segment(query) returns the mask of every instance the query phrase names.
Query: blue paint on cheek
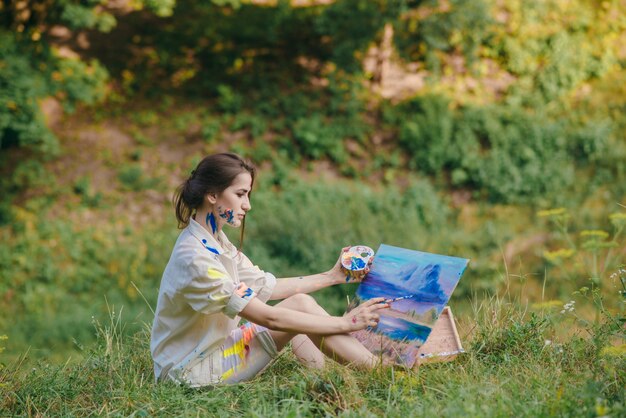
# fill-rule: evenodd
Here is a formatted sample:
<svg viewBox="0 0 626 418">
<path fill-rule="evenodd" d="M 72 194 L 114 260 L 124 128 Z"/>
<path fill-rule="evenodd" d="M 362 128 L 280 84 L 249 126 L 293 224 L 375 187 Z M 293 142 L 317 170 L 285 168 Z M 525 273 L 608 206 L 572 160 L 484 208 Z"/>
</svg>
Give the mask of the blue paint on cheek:
<svg viewBox="0 0 626 418">
<path fill-rule="evenodd" d="M 227 209 L 223 211 L 220 210 L 220 214 L 219 212 L 220 217 L 221 217 L 226 220 L 227 223 L 232 224 L 234 219 L 234 211 L 231 209 Z"/>
</svg>

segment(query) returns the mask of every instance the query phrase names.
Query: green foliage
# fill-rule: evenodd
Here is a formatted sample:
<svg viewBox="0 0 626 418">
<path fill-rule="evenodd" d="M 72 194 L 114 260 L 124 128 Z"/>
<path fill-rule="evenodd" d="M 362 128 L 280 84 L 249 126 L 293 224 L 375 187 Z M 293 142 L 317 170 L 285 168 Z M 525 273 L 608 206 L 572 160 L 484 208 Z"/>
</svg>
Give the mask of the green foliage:
<svg viewBox="0 0 626 418">
<path fill-rule="evenodd" d="M 143 3 L 148 10 L 151 10 L 155 14 L 160 17 L 168 17 L 173 14 L 173 10 L 176 4 L 176 0 L 145 0 L 136 3 Z"/>
<path fill-rule="evenodd" d="M 519 361 L 525 358 L 541 355 L 545 347 L 545 335 L 548 324 L 548 319 L 539 317 L 533 313 L 528 321 L 518 321 L 512 318 L 508 320 L 509 324 L 498 323 L 498 328 L 483 329 L 479 330 L 479 335 L 472 349 L 478 357 L 489 361 L 498 362 L 515 360 Z"/>
<path fill-rule="evenodd" d="M 419 13 L 408 13 L 401 18 L 394 22 L 396 31 L 394 40 L 400 55 L 406 59 L 414 61 L 425 61 L 431 70 L 438 70 L 441 66 L 440 53 L 461 53 L 471 65 L 478 57 L 479 47 L 484 44 L 491 34 L 491 25 L 493 21 L 488 9 L 489 5 L 485 0 L 452 0 L 447 3 L 448 7 L 441 7 L 440 2 L 436 1 L 423 2 L 428 4 L 426 17 Z"/>
<path fill-rule="evenodd" d="M 202 124 L 201 133 L 204 141 L 210 143 L 214 141 L 218 138 L 221 128 L 221 124 L 218 120 L 212 119 L 207 118 Z"/>
<path fill-rule="evenodd" d="M 621 314 L 615 322 L 622 323 L 626 320 L 624 313 L 626 302 L 624 296 L 624 276 L 626 272 L 623 268 L 624 256 L 618 249 L 625 247 L 623 236 L 626 231 L 626 214 L 619 212 L 613 213 L 608 216 L 610 227 L 605 224 L 606 229 L 584 229 L 577 232 L 573 228 L 582 221 L 579 217 L 574 217 L 564 208 L 539 211 L 538 216 L 546 219 L 551 227 L 556 230 L 554 242 L 549 244 L 552 249 L 543 251 L 543 256 L 555 279 L 566 279 L 570 292 L 572 286 L 576 289 L 574 293 L 589 299 L 593 304 L 596 312 L 595 317 L 595 327 L 599 325 L 601 316 L 612 316 L 604 306 L 616 300 Z"/>
<path fill-rule="evenodd" d="M 57 147 L 57 139 L 46 129 L 37 101 L 49 91 L 45 78 L 32 65 L 28 58 L 18 53 L 19 47 L 13 35 L 0 29 L 0 151 L 13 147 L 28 147 L 38 149 L 48 153 L 54 152 Z"/>
<path fill-rule="evenodd" d="M 81 197 L 81 202 L 84 206 L 94 208 L 100 206 L 104 195 L 100 192 L 94 192 L 91 187 L 90 178 L 85 176 L 80 178 L 75 181 L 73 188 L 73 192 Z"/>
<path fill-rule="evenodd" d="M 396 18 L 403 7 L 403 1 L 397 0 L 385 1 L 375 0 L 345 0 L 331 3 L 314 21 L 315 33 L 323 40 L 322 44 L 330 53 L 328 58 L 340 68 L 349 72 L 360 72 L 361 66 L 359 58 L 363 57 L 370 44 L 387 21 Z"/>
<path fill-rule="evenodd" d="M 429 174 L 440 175 L 449 173 L 452 185 L 484 190 L 490 200 L 498 202 L 516 202 L 531 201 L 542 196 L 556 196 L 557 191 L 566 189 L 573 184 L 575 164 L 588 164 L 608 153 L 607 138 L 611 126 L 604 122 L 588 124 L 582 127 L 566 126 L 518 108 L 496 107 L 469 107 L 452 110 L 447 100 L 437 96 L 425 96 L 416 98 L 398 107 L 397 114 L 387 108 L 384 113 L 387 123 L 399 125 L 398 140 L 411 155 L 411 167 Z"/>
<path fill-rule="evenodd" d="M 68 58 L 68 54 L 62 54 L 58 46 L 54 44 L 55 37 L 51 32 L 56 28 L 66 26 L 75 31 L 90 29 L 102 32 L 109 32 L 116 26 L 116 19 L 101 0 L 87 1 L 63 0 L 52 2 L 4 2 L 0 7 L 0 113 L 0 157 L 9 148 L 23 148 L 28 152 L 27 157 L 20 157 L 25 160 L 32 158 L 53 156 L 57 150 L 57 140 L 45 125 L 39 103 L 42 99 L 52 96 L 60 100 L 66 111 L 74 111 L 79 104 L 93 104 L 105 99 L 109 78 L 108 71 L 95 59 Z M 141 0 L 132 2 L 134 7 L 141 8 L 145 6 L 161 15 L 168 15 L 174 6 L 175 0 Z M 12 196 L 4 194 L 2 200 Z"/>
<path fill-rule="evenodd" d="M 90 29 L 96 29 L 105 32 L 109 32 L 116 24 L 115 18 L 109 13 L 105 12 L 101 9 L 97 9 L 93 8 L 93 5 L 86 6 L 70 1 L 62 1 L 60 5 L 56 7 L 62 8 L 60 19 L 61 21 L 69 26 L 73 29 L 81 29 L 85 28 Z"/>
<path fill-rule="evenodd" d="M 139 235 L 113 223 L 99 222 L 82 225 L 74 223 L 67 219 L 44 220 L 45 210 L 31 212 L 15 207 L 11 225 L 0 228 L 0 238 L 7 244 L 0 247 L 0 270 L 2 274 L 0 282 L 0 294 L 5 295 L 0 302 L 0 309 L 7 313 L 0 321 L 0 329 L 8 330 L 12 341 L 11 348 L 33 346 L 36 356 L 58 355 L 74 348 L 73 339 L 85 345 L 92 341 L 91 318 L 102 319 L 106 313 L 104 297 L 111 303 L 125 306 L 127 312 L 133 316 L 147 310 L 135 287 L 142 289 L 153 305 L 157 294 L 149 290 L 159 280 L 173 242 L 175 230 L 145 227 Z M 81 191 L 86 187 L 83 181 L 76 186 Z M 137 330 L 136 325 L 130 327 L 128 331 Z M 73 302 L 68 303 L 68 294 Z M 72 211 L 83 211 L 79 208 Z"/>
<path fill-rule="evenodd" d="M 325 122 L 319 114 L 312 117 L 304 118 L 296 121 L 293 130 L 293 135 L 294 139 L 299 146 L 303 156 L 314 159 L 320 159 L 328 155 L 338 162 L 345 162 L 345 153 L 343 146 L 342 138 L 337 135 L 337 131 L 333 129 L 333 126 Z"/>
<path fill-rule="evenodd" d="M 160 180 L 156 178 L 148 178 L 145 174 L 143 168 L 138 164 L 128 164 L 120 168 L 118 172 L 118 180 L 122 183 L 123 187 L 130 191 L 140 191 L 148 189 L 152 189 L 158 186 L 160 182 Z"/>
<path fill-rule="evenodd" d="M 106 94 L 106 84 L 108 77 L 107 71 L 94 59 L 88 63 L 74 59 L 59 60 L 57 72 L 53 72 L 52 77 L 58 83 L 53 87 L 57 93 L 61 92 L 65 108 L 70 112 L 75 110 L 76 104 L 80 103 L 89 104 L 94 104 L 104 99 Z"/>
<path fill-rule="evenodd" d="M 37 188 L 54 183 L 54 177 L 46 173 L 45 167 L 39 161 L 31 160 L 27 160 L 18 164 L 10 180 L 10 187 L 6 189 L 11 192 L 22 192 L 32 188 Z"/>
<path fill-rule="evenodd" d="M 260 139 L 266 132 L 268 128 L 267 124 L 264 117 L 260 117 L 256 115 L 252 115 L 244 113 L 239 113 L 235 118 L 230 128 L 233 131 L 238 131 L 246 129 L 249 131 L 250 136 L 254 139 Z"/>
<path fill-rule="evenodd" d="M 410 111 L 400 128 L 399 141 L 413 156 L 413 167 L 434 175 L 450 165 L 460 157 L 452 152 L 453 132 L 454 122 L 452 113 L 449 109 L 449 102 L 443 98 L 435 96 L 412 100 L 409 105 Z"/>
<path fill-rule="evenodd" d="M 488 49 L 498 56 L 506 69 L 517 76 L 518 80 L 512 87 L 508 100 L 513 103 L 522 103 L 533 106 L 561 98 L 583 82 L 601 76 L 607 72 L 615 62 L 615 51 L 611 40 L 619 29 L 619 18 L 607 3 L 600 8 L 591 2 L 575 2 L 571 4 L 533 0 L 519 3 L 512 1 L 503 7 L 503 12 L 510 14 L 507 20 L 494 28 Z"/>
<path fill-rule="evenodd" d="M 218 96 L 218 100 L 217 102 L 219 109 L 226 113 L 230 113 L 235 114 L 240 110 L 242 106 L 243 100 L 242 96 L 238 94 L 228 85 L 220 84 L 217 88 Z"/>
</svg>

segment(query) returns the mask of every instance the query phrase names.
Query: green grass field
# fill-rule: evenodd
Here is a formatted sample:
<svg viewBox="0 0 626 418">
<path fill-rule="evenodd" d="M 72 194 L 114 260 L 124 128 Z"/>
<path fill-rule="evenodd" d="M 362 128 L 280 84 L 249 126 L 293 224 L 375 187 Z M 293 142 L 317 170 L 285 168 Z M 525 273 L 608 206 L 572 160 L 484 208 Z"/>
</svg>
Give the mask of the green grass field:
<svg viewBox="0 0 626 418">
<path fill-rule="evenodd" d="M 383 368 L 372 371 L 358 370 L 329 361 L 323 371 L 303 368 L 287 348 L 264 373 L 251 381 L 241 384 L 195 390 L 169 383 L 154 384 L 147 329 L 127 337 L 123 331 L 124 319 L 112 312 L 108 324 L 96 324 L 98 343 L 86 351 L 80 361 L 53 366 L 43 359 L 26 367 L 18 362 L 0 368 L 0 409 L 3 415 L 36 416 L 222 416 L 281 417 L 320 416 L 365 417 L 369 416 L 524 417 L 558 416 L 567 417 L 625 416 L 626 411 L 625 394 L 626 374 L 624 346 L 607 350 L 607 344 L 624 330 L 616 317 L 607 316 L 603 325 L 580 326 L 574 335 L 558 337 L 558 329 L 580 320 L 575 309 L 561 314 L 557 307 L 530 312 L 511 300 L 493 297 L 473 307 L 472 313 L 460 318 L 460 332 L 467 352 L 446 363 L 425 364 L 414 370 Z"/>
</svg>

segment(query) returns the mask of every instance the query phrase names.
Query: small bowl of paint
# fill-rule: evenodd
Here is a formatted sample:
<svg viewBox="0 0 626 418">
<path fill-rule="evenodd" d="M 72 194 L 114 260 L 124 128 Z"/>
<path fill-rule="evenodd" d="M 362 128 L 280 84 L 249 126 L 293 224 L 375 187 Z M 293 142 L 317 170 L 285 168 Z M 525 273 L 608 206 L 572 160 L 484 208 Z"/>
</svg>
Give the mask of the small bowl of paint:
<svg viewBox="0 0 626 418">
<path fill-rule="evenodd" d="M 364 270 L 374 255 L 374 251 L 370 248 L 366 246 L 361 245 L 351 247 L 345 252 L 341 255 L 341 264 L 343 268 L 350 272 L 358 272 Z"/>
</svg>

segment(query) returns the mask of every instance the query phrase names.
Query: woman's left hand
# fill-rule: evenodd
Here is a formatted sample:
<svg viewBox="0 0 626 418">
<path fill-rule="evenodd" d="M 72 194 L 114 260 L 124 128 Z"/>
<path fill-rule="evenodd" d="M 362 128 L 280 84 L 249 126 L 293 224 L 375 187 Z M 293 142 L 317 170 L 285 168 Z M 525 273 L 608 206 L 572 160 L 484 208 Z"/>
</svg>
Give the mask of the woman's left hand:
<svg viewBox="0 0 626 418">
<path fill-rule="evenodd" d="M 374 257 L 370 259 L 367 266 L 363 270 L 359 271 L 350 271 L 344 268 L 341 263 L 342 257 L 344 253 L 348 251 L 350 248 L 349 246 L 342 248 L 339 257 L 333 268 L 328 272 L 335 277 L 338 277 L 341 282 L 350 283 L 358 283 L 369 273 Z"/>
</svg>

